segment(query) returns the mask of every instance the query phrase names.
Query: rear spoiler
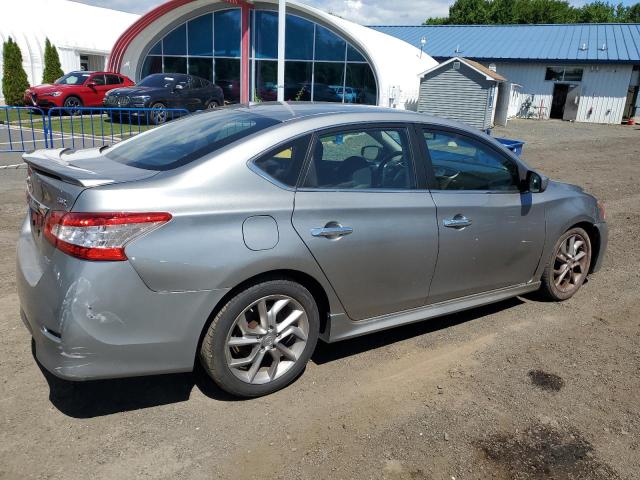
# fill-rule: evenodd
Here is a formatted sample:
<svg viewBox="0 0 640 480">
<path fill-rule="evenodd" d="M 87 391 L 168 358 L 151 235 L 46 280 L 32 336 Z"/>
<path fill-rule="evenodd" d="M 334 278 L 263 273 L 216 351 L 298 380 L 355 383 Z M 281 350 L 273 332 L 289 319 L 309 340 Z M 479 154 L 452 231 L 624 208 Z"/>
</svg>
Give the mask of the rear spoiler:
<svg viewBox="0 0 640 480">
<path fill-rule="evenodd" d="M 67 148 L 39 150 L 24 154 L 23 159 L 32 169 L 51 177 L 55 177 L 64 182 L 87 188 L 105 185 L 143 180 L 150 178 L 160 173 L 159 171 L 139 168 L 112 159 L 107 155 L 103 154 L 104 147 L 76 150 Z"/>
<path fill-rule="evenodd" d="M 114 179 L 104 178 L 100 178 L 99 174 L 93 171 L 81 168 L 73 165 L 63 159 L 63 155 L 75 153 L 73 149 L 66 148 L 51 150 L 39 150 L 24 154 L 23 159 L 31 168 L 48 176 L 52 176 L 64 182 L 84 187 L 92 187 L 114 183 Z"/>
</svg>

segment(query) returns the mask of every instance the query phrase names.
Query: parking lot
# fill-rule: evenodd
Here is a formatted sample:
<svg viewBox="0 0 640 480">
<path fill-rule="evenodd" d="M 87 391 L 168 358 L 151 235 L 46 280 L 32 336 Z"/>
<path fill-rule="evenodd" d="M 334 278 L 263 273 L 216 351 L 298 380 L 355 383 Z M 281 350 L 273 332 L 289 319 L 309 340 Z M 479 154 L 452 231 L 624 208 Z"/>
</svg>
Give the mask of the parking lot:
<svg viewBox="0 0 640 480">
<path fill-rule="evenodd" d="M 578 184 L 604 201 L 610 226 L 610 243 L 604 266 L 573 299 L 563 303 L 547 303 L 526 297 L 331 345 L 320 344 L 304 375 L 291 386 L 268 397 L 239 402 L 220 391 L 201 372 L 74 384 L 56 379 L 36 366 L 28 332 L 21 323 L 15 284 L 15 242 L 25 211 L 23 170 L 0 170 L 0 331 L 0 479 L 36 478 L 297 479 L 543 479 L 633 479 L 640 474 L 640 127 L 577 124 L 555 121 L 514 120 L 496 135 L 525 140 L 524 159 L 554 179 Z M 0 154 L 0 164 L 14 163 L 19 155 Z"/>
</svg>

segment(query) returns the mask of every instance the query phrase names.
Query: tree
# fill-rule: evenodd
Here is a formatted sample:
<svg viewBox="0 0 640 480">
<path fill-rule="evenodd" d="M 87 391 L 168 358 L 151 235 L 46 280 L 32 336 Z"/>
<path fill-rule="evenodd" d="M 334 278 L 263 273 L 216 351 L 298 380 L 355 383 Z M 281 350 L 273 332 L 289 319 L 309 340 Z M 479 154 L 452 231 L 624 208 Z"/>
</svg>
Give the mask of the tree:
<svg viewBox="0 0 640 480">
<path fill-rule="evenodd" d="M 512 23 L 513 19 L 517 17 L 517 0 L 494 0 L 490 3 L 489 10 L 490 24 L 507 24 Z"/>
<path fill-rule="evenodd" d="M 580 22 L 587 23 L 604 23 L 616 21 L 616 10 L 614 5 L 601 1 L 596 1 L 584 5 L 580 10 Z"/>
<path fill-rule="evenodd" d="M 63 77 L 64 73 L 61 67 L 59 56 L 56 47 L 46 37 L 44 59 L 44 67 L 42 83 L 45 84 L 50 84 L 55 82 L 58 78 Z"/>
<path fill-rule="evenodd" d="M 454 4 L 449 9 L 449 15 L 450 23 L 455 24 L 484 24 L 488 23 L 489 17 L 489 11 L 490 3 L 486 0 L 456 0 Z"/>
<path fill-rule="evenodd" d="M 627 22 L 631 23 L 640 22 L 640 3 L 627 7 L 621 4 L 609 3 L 605 0 L 596 0 L 581 7 L 574 7 L 565 0 L 457 0 L 450 8 L 448 17 L 429 18 L 423 23 L 433 25 L 452 24 L 533 24 Z"/>
<path fill-rule="evenodd" d="M 3 66 L 2 91 L 6 105 L 23 105 L 23 99 L 25 90 L 29 87 L 27 76 L 22 64 L 22 55 L 19 46 L 10 36 L 7 41 L 3 43 Z"/>
</svg>

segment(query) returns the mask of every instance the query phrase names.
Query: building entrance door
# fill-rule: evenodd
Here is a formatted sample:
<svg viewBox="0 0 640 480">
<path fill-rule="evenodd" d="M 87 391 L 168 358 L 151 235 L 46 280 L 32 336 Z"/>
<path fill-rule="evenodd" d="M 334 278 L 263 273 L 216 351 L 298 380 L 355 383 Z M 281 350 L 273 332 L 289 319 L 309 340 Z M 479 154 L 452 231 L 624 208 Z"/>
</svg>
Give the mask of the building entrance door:
<svg viewBox="0 0 640 480">
<path fill-rule="evenodd" d="M 580 85 L 569 85 L 564 108 L 563 117 L 562 115 L 563 120 L 572 121 L 576 121 L 579 104 L 581 88 Z"/>
<path fill-rule="evenodd" d="M 565 105 L 569 88 L 569 85 L 556 83 L 554 86 L 552 102 L 550 113 L 550 118 L 558 119 L 562 119 L 563 117 Z"/>
</svg>

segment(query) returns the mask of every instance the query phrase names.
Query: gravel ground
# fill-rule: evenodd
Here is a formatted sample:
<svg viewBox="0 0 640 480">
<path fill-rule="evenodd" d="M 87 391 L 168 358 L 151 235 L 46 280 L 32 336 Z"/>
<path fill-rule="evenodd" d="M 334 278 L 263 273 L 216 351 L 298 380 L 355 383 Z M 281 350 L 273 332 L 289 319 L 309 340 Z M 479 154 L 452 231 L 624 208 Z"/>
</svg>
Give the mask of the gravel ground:
<svg viewBox="0 0 640 480">
<path fill-rule="evenodd" d="M 530 298 L 519 298 L 483 308 L 332 345 L 320 345 L 304 375 L 289 388 L 268 397 L 246 401 L 233 400 L 214 387 L 201 373 L 72 384 L 49 377 L 38 368 L 32 356 L 29 336 L 19 319 L 14 277 L 14 244 L 24 210 L 23 171 L 0 172 L 1 213 L 0 218 L 0 346 L 0 478 L 21 478 L 312 479 L 631 479 L 640 478 L 640 251 L 640 128 L 517 120 L 495 134 L 526 140 L 524 159 L 553 178 L 582 185 L 605 202 L 610 228 L 610 244 L 604 268 L 572 299 L 563 303 L 542 303 Z"/>
</svg>

